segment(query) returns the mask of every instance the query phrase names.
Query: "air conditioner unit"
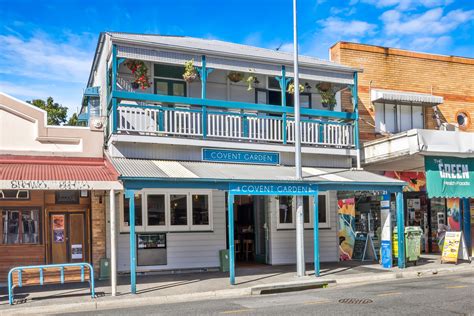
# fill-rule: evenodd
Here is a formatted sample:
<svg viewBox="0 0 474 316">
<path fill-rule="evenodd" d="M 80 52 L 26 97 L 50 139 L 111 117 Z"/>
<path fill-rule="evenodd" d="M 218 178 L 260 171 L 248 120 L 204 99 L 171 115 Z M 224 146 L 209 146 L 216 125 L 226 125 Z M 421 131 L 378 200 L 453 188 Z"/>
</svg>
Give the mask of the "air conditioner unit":
<svg viewBox="0 0 474 316">
<path fill-rule="evenodd" d="M 459 129 L 458 125 L 456 124 L 446 123 L 442 123 L 440 127 L 440 130 L 445 131 L 458 131 Z"/>
</svg>

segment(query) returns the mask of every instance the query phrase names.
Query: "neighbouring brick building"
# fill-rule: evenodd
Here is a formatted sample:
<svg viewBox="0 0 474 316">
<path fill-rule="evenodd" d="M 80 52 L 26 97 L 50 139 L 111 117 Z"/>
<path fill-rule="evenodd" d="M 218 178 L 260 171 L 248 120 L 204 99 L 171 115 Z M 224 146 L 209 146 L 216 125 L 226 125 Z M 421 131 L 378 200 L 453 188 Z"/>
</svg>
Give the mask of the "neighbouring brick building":
<svg viewBox="0 0 474 316">
<path fill-rule="evenodd" d="M 330 57 L 332 61 L 348 66 L 363 69 L 358 78 L 358 88 L 360 119 L 360 138 L 362 145 L 362 165 L 367 169 L 384 173 L 389 176 L 404 180 L 408 183 L 405 189 L 405 212 L 406 225 L 422 226 L 424 233 L 424 251 L 437 252 L 440 235 L 446 225 L 448 230 L 463 231 L 468 245 L 474 236 L 474 230 L 469 226 L 474 225 L 474 218 L 470 209 L 473 205 L 474 181 L 464 181 L 456 184 L 452 176 L 448 177 L 450 181 L 436 184 L 430 174 L 444 174 L 441 165 L 463 165 L 472 172 L 474 168 L 474 64 L 474 58 L 438 55 L 377 46 L 345 42 L 339 42 L 330 48 Z M 342 108 L 349 108 L 351 95 L 347 89 L 342 98 Z M 442 189 L 442 193 L 430 191 L 438 186 Z M 465 177 L 458 174 L 454 178 Z"/>
</svg>

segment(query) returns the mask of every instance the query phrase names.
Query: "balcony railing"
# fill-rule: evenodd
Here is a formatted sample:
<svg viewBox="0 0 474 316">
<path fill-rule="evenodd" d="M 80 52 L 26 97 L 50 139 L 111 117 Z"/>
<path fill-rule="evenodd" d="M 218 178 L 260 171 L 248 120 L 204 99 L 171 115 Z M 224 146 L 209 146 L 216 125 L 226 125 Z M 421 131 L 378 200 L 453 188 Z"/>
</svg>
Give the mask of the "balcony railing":
<svg viewBox="0 0 474 316">
<path fill-rule="evenodd" d="M 158 105 L 145 105 L 128 104 L 118 104 L 117 109 L 117 119 L 116 132 L 121 133 L 145 135 L 184 137 L 193 138 L 201 138 L 231 141 L 242 141 L 280 144 L 295 143 L 295 125 L 294 118 L 281 113 L 263 112 L 250 112 L 238 109 L 198 107 L 175 105 L 171 107 L 162 104 Z M 324 119 L 304 118 L 301 122 L 301 141 L 304 146 L 318 146 L 342 148 L 354 148 L 354 128 L 352 121 L 348 122 Z"/>
</svg>

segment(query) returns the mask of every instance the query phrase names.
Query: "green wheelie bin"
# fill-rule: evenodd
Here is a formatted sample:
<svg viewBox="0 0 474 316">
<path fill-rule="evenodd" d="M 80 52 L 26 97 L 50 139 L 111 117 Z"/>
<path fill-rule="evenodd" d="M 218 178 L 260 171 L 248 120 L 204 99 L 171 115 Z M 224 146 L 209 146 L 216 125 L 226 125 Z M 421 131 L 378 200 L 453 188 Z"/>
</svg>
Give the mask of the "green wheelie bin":
<svg viewBox="0 0 474 316">
<path fill-rule="evenodd" d="M 421 254 L 421 237 L 423 232 L 421 228 L 417 226 L 410 226 L 405 228 L 405 236 L 406 258 L 407 262 L 413 262 L 415 266 Z"/>
<path fill-rule="evenodd" d="M 229 250 L 225 249 L 226 250 L 221 250 L 219 251 L 220 267 L 220 271 L 223 272 L 228 272 L 229 270 Z"/>
</svg>

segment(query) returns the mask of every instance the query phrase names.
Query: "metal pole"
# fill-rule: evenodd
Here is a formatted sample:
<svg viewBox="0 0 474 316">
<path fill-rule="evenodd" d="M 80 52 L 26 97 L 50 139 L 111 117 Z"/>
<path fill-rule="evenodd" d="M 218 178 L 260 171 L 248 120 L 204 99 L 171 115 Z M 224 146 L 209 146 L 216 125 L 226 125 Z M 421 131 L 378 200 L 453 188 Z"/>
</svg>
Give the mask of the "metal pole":
<svg viewBox="0 0 474 316">
<path fill-rule="evenodd" d="M 115 190 L 111 188 L 110 193 L 110 199 L 109 197 L 110 203 L 109 202 L 110 210 L 110 222 L 111 244 L 111 295 L 116 297 L 117 293 L 117 252 L 116 229 L 116 219 L 115 196 Z"/>
<path fill-rule="evenodd" d="M 314 250 L 314 264 L 315 276 L 320 276 L 320 266 L 319 245 L 319 220 L 318 199 L 318 191 L 316 191 L 313 197 L 313 228 Z"/>
<path fill-rule="evenodd" d="M 293 20 L 294 42 L 294 98 L 295 132 L 295 158 L 296 180 L 301 181 L 302 179 L 301 154 L 301 140 L 300 117 L 300 102 L 298 62 L 298 46 L 297 23 L 297 0 L 293 0 Z M 296 201 L 296 224 L 297 270 L 297 276 L 301 277 L 305 275 L 304 243 L 304 226 L 303 203 L 303 196 L 297 196 Z"/>
<path fill-rule="evenodd" d="M 397 192 L 396 195 L 397 224 L 398 244 L 398 266 L 401 270 L 405 268 L 405 249 L 404 216 L 404 205 L 403 192 Z"/>
</svg>

